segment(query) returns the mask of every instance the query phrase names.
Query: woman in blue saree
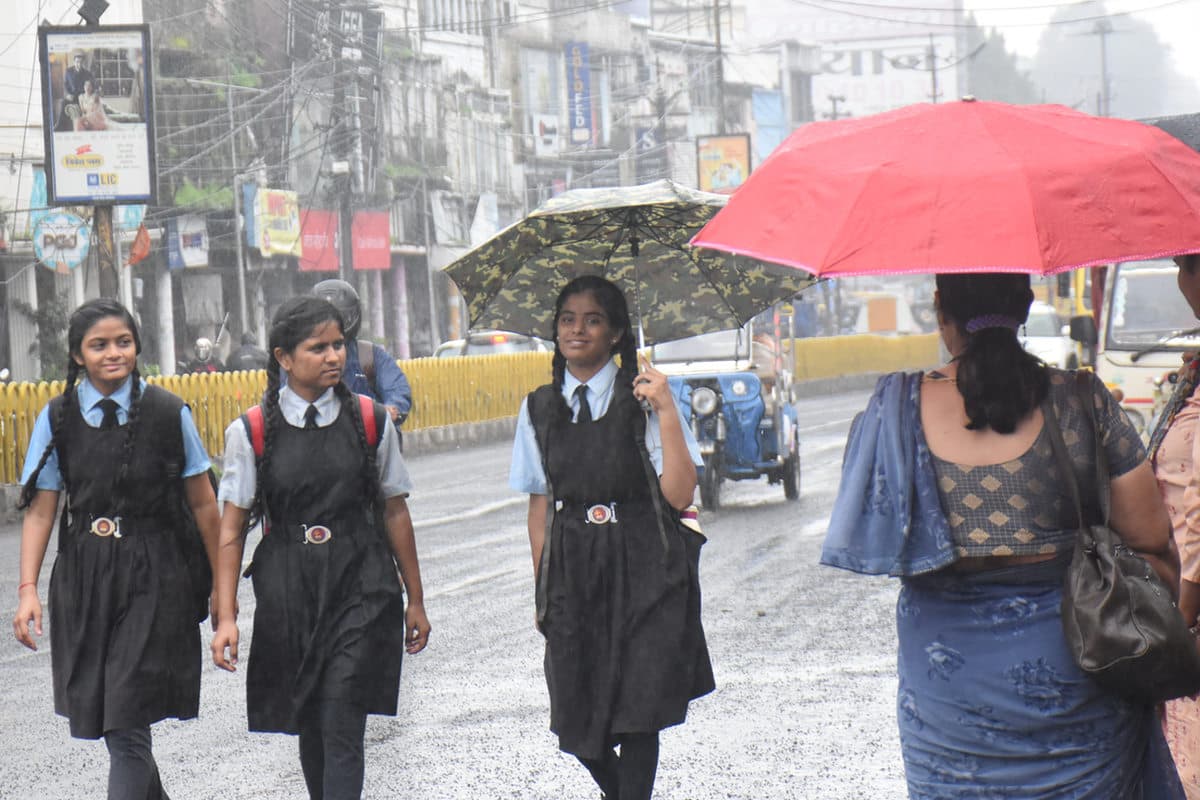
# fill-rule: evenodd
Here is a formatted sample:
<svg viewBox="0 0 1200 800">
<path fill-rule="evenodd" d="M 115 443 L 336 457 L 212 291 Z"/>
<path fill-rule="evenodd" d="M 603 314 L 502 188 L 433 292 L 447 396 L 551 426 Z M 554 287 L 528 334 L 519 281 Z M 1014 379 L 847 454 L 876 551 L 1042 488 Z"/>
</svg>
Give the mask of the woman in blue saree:
<svg viewBox="0 0 1200 800">
<path fill-rule="evenodd" d="M 1075 374 L 1047 367 L 1022 349 L 1017 336 L 1033 298 L 1028 276 L 1000 274 L 939 275 L 935 297 L 941 334 L 952 361 L 931 373 L 886 375 L 852 429 L 822 562 L 863 573 L 895 575 L 903 581 L 897 607 L 899 689 L 897 711 L 909 796 L 919 800 L 998 798 L 1128 800 L 1182 800 L 1183 794 L 1153 707 L 1132 703 L 1101 688 L 1078 668 L 1063 638 L 1060 611 L 1063 577 L 1075 536 L 1075 511 L 1043 425 L 1045 412 L 1055 414 L 1086 504 L 1094 496 L 1092 419 L 1100 426 L 1111 475 L 1111 523 L 1128 545 L 1148 560 L 1170 586 L 1177 585 L 1179 565 L 1167 517 L 1139 437 L 1103 384 L 1090 374 L 1079 387 Z"/>
</svg>

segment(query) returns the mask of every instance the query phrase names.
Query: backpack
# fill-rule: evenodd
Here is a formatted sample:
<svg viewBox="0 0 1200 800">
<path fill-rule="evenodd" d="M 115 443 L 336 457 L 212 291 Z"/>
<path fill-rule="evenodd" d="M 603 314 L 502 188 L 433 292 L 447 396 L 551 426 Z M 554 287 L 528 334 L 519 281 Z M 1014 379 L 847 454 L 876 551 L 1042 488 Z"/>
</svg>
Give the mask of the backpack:
<svg viewBox="0 0 1200 800">
<path fill-rule="evenodd" d="M 261 403 L 247 410 L 243 416 L 244 424 L 256 459 L 261 459 L 265 452 L 265 424 Z M 364 395 L 356 395 L 358 400 L 368 446 L 376 448 L 380 439 L 379 429 L 377 424 L 375 403 L 370 398 Z"/>
</svg>

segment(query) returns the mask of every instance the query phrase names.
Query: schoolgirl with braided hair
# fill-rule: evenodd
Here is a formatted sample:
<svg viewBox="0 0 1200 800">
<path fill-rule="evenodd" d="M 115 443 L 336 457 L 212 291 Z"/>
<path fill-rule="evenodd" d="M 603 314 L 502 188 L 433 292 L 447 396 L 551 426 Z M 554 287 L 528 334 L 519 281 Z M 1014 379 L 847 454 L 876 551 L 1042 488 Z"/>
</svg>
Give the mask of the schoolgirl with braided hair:
<svg viewBox="0 0 1200 800">
<path fill-rule="evenodd" d="M 558 736 L 560 749 L 579 758 L 609 800 L 649 800 L 658 764 L 660 730 L 684 722 L 689 702 L 715 688 L 701 622 L 698 559 L 703 537 L 680 524 L 679 511 L 692 503 L 701 457 L 690 430 L 677 409 L 665 376 L 638 357 L 626 300 L 617 286 L 598 276 L 582 276 L 565 285 L 556 301 L 552 383 L 533 391 L 520 407 L 509 486 L 529 495 L 528 527 L 536 585 L 538 627 L 546 638 L 545 669 L 550 696 L 551 728 Z"/>
<path fill-rule="evenodd" d="M 210 464 L 187 406 L 177 396 L 142 381 L 135 362 L 141 348 L 137 324 L 128 310 L 114 300 L 103 298 L 84 303 L 71 315 L 68 328 L 69 359 L 65 390 L 44 409 L 35 423 L 23 477 L 20 507 L 24 509 L 20 563 L 19 605 L 13 623 L 17 640 L 32 650 L 42 632 L 43 609 L 36 587 L 62 492 L 66 494 L 48 595 L 55 711 L 68 718 L 72 737 L 105 740 L 109 753 L 108 800 L 155 800 L 166 797 L 152 752 L 150 724 L 168 717 L 187 719 L 197 716 L 200 684 L 200 639 L 194 594 L 205 594 L 208 587 L 192 587 L 184 537 L 194 535 L 179 500 L 184 499 L 202 536 L 210 562 L 215 555 L 220 519 L 208 473 Z"/>
<path fill-rule="evenodd" d="M 430 636 L 413 528 L 406 501 L 412 485 L 385 407 L 350 392 L 342 381 L 346 355 L 342 316 L 332 304 L 318 297 L 300 296 L 282 303 L 273 317 L 269 338 L 268 386 L 261 405 L 234 422 L 225 431 L 226 448 L 219 497 L 223 510 L 215 580 L 218 626 L 211 644 L 214 664 L 232 672 L 238 664 L 237 581 L 248 527 L 261 521 L 262 534 L 249 569 L 256 598 L 253 647 L 247 669 L 248 724 L 251 731 L 297 734 L 302 772 L 311 798 L 326 800 L 361 798 L 364 782 L 364 736 L 368 714 L 396 714 L 402 654 L 421 652 Z"/>
</svg>

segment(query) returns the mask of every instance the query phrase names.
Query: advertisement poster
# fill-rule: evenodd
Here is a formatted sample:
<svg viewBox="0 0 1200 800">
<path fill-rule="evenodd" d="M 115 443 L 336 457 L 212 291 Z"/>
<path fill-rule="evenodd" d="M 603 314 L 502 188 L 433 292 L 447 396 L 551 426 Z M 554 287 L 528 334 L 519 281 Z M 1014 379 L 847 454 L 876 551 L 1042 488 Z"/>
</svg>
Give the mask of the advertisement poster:
<svg viewBox="0 0 1200 800">
<path fill-rule="evenodd" d="M 156 186 L 149 26 L 143 24 L 93 27 L 40 27 L 39 34 L 48 202 L 52 205 L 126 203 L 155 203 Z"/>
<path fill-rule="evenodd" d="M 703 136 L 696 139 L 697 155 L 698 187 L 700 190 L 722 194 L 730 194 L 745 181 L 750 172 L 751 165 L 750 134 L 735 134 L 723 136 Z"/>
<path fill-rule="evenodd" d="M 568 42 L 565 47 L 568 97 L 568 108 L 570 143 L 576 145 L 586 145 L 591 141 L 592 129 L 589 52 L 587 44 L 582 42 Z"/>
<path fill-rule="evenodd" d="M 301 234 L 302 250 L 299 261 L 299 271 L 335 272 L 339 271 L 338 213 L 334 211 L 314 209 L 306 209 L 301 212 Z"/>
<path fill-rule="evenodd" d="M 297 193 L 293 191 L 259 188 L 255 201 L 255 227 L 259 237 L 254 246 L 259 248 L 263 256 L 281 255 L 299 257 L 302 251 L 300 218 Z"/>
<path fill-rule="evenodd" d="M 206 217 L 193 214 L 182 216 L 168 220 L 167 243 L 168 269 L 175 269 L 205 267 L 209 264 L 209 246 Z"/>
<path fill-rule="evenodd" d="M 391 267 L 390 238 L 390 214 L 385 211 L 356 211 L 352 219 L 352 247 L 353 269 L 358 270 L 385 270 Z"/>
</svg>

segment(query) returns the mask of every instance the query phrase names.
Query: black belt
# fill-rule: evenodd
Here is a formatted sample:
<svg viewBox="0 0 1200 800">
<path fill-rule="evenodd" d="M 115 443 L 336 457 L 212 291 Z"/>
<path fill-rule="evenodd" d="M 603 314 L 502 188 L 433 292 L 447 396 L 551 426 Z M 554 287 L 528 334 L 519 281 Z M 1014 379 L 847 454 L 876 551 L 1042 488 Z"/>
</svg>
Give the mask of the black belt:
<svg viewBox="0 0 1200 800">
<path fill-rule="evenodd" d="M 149 522 L 156 523 L 160 526 L 168 526 L 174 523 L 172 519 L 164 515 L 128 515 L 80 514 L 74 517 L 72 526 L 86 533 L 102 538 L 113 538 L 118 539 L 135 532 L 142 526 L 137 523 Z"/>
<path fill-rule="evenodd" d="M 310 545 L 322 545 L 327 544 L 335 538 L 335 531 L 342 531 L 346 529 L 346 525 L 334 526 L 316 523 L 272 523 L 267 528 L 267 535 L 272 537 L 282 535 L 289 541 Z"/>
</svg>

